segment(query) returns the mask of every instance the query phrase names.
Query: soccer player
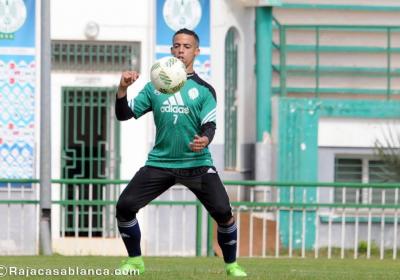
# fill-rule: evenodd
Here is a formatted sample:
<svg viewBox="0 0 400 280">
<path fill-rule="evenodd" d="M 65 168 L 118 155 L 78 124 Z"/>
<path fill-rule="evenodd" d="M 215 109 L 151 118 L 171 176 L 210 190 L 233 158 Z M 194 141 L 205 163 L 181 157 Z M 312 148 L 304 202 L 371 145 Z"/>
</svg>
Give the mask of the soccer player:
<svg viewBox="0 0 400 280">
<path fill-rule="evenodd" d="M 218 243 L 222 250 L 227 274 L 231 276 L 246 276 L 245 271 L 236 263 L 237 227 L 231 209 L 228 196 L 212 160 L 208 147 L 214 136 L 216 127 L 216 95 L 213 87 L 201 79 L 193 70 L 194 59 L 200 53 L 198 35 L 193 31 L 186 29 L 181 29 L 174 34 L 171 50 L 171 54 L 182 61 L 186 65 L 187 80 L 182 89 L 174 94 L 162 94 L 155 89 L 151 82 L 147 83 L 134 99 L 128 102 L 127 97 L 127 88 L 138 79 L 138 73 L 134 71 L 127 71 L 122 73 L 118 90 L 116 104 L 116 118 L 121 121 L 133 118 L 137 119 L 146 113 L 152 110 L 156 129 L 156 135 L 154 147 L 150 152 L 144 167 L 137 172 L 121 194 L 116 207 L 116 216 L 120 233 L 130 258 L 124 260 L 120 269 L 126 271 L 135 270 L 142 274 L 145 269 L 140 246 L 141 233 L 136 215 L 139 210 L 172 186 L 177 183 L 183 184 L 191 190 L 202 203 L 218 225 Z"/>
</svg>

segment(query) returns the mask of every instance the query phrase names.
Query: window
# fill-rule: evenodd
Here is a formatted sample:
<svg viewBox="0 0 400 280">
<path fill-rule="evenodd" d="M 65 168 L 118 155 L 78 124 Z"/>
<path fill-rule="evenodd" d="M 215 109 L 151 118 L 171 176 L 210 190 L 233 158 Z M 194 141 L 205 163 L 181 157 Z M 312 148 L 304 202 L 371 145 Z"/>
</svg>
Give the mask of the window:
<svg viewBox="0 0 400 280">
<path fill-rule="evenodd" d="M 52 69 L 55 70 L 91 71 L 120 71 L 129 69 L 138 70 L 140 67 L 139 63 L 140 61 L 140 43 L 136 42 L 120 42 L 98 41 L 94 42 L 86 41 L 70 41 L 52 40 Z"/>
<path fill-rule="evenodd" d="M 335 182 L 373 183 L 387 183 L 391 182 L 392 174 L 383 162 L 375 159 L 367 158 L 345 158 L 337 157 L 335 160 Z M 365 189 L 345 188 L 345 200 L 343 196 L 343 188 L 335 188 L 334 193 L 334 201 L 337 203 L 368 203 L 379 204 L 383 203 L 387 204 L 391 204 L 395 203 L 395 189 L 372 189 L 371 194 L 369 189 Z M 385 198 L 382 202 L 383 195 L 383 191 L 385 191 Z"/>
</svg>

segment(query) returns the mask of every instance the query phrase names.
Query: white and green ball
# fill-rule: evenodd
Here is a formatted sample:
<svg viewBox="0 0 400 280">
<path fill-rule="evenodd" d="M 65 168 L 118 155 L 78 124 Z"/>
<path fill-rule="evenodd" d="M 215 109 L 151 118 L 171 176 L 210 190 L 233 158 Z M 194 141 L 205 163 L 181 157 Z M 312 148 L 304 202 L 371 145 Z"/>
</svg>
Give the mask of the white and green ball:
<svg viewBox="0 0 400 280">
<path fill-rule="evenodd" d="M 151 68 L 150 77 L 152 83 L 157 90 L 162 93 L 168 94 L 172 94 L 178 92 L 182 88 L 186 81 L 186 68 L 183 62 L 178 59 L 174 57 L 168 56 L 169 57 L 164 57 L 156 61 Z"/>
</svg>

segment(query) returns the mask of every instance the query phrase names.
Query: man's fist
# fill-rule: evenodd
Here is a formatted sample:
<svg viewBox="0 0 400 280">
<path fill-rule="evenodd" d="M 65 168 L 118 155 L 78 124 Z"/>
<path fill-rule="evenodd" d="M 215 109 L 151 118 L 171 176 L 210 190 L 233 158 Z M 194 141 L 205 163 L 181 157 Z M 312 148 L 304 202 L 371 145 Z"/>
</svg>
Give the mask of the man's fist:
<svg viewBox="0 0 400 280">
<path fill-rule="evenodd" d="M 139 74 L 135 71 L 126 71 L 122 73 L 118 90 L 118 95 L 117 93 L 118 98 L 122 98 L 126 96 L 127 94 L 127 88 L 131 85 L 139 78 Z"/>
<path fill-rule="evenodd" d="M 139 74 L 135 71 L 126 71 L 122 73 L 120 83 L 120 87 L 126 88 L 130 86 L 132 84 L 139 78 Z"/>
<path fill-rule="evenodd" d="M 195 135 L 193 140 L 192 141 L 189 145 L 190 145 L 190 149 L 194 152 L 199 152 L 203 150 L 209 144 L 209 140 L 207 136 L 201 136 Z"/>
</svg>

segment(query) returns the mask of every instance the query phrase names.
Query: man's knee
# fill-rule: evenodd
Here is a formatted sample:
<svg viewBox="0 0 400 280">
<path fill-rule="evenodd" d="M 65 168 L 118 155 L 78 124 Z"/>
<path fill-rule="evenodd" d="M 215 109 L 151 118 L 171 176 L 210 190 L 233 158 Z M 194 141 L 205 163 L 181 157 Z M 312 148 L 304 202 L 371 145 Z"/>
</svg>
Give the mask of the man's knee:
<svg viewBox="0 0 400 280">
<path fill-rule="evenodd" d="M 230 219 L 225 222 L 218 223 L 219 226 L 225 226 L 223 227 L 227 226 L 230 226 L 234 224 L 235 223 L 235 219 L 234 216 L 231 216 Z"/>
<path fill-rule="evenodd" d="M 134 202 L 130 199 L 126 197 L 122 196 L 120 196 L 116 206 L 116 217 L 118 221 L 129 221 L 135 218 L 136 216 L 137 211 L 134 206 Z"/>
<path fill-rule="evenodd" d="M 216 210 L 212 213 L 210 213 L 211 215 L 217 223 L 217 224 L 222 225 L 227 225 L 233 223 L 233 217 L 232 212 L 230 206 L 229 208 L 225 207 L 218 207 L 220 208 L 216 208 Z"/>
</svg>

